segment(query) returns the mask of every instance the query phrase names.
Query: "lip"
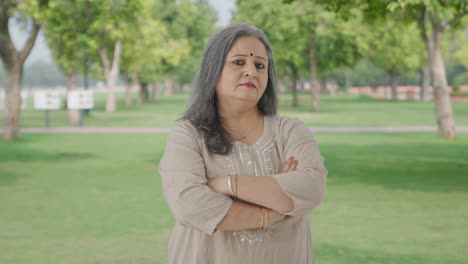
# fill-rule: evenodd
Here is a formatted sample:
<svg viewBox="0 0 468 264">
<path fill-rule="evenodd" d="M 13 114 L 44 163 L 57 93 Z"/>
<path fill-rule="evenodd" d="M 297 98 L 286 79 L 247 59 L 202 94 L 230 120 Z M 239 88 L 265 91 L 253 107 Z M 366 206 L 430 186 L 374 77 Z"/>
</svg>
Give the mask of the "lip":
<svg viewBox="0 0 468 264">
<path fill-rule="evenodd" d="M 247 83 L 242 83 L 239 85 L 244 86 L 251 89 L 255 89 L 256 87 L 256 85 L 254 83 L 250 82 L 245 82 Z"/>
</svg>

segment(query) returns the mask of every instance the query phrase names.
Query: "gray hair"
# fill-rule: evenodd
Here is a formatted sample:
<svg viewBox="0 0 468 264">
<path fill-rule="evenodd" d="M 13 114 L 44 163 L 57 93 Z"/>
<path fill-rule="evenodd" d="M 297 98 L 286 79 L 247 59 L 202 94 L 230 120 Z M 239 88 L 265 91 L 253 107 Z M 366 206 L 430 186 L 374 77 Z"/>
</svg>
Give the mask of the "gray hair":
<svg viewBox="0 0 468 264">
<path fill-rule="evenodd" d="M 226 57 L 232 46 L 239 37 L 248 36 L 257 38 L 264 44 L 268 57 L 268 82 L 264 93 L 257 104 L 257 107 L 262 114 L 267 115 L 272 115 L 277 113 L 277 97 L 276 74 L 271 45 L 263 31 L 251 25 L 242 23 L 230 25 L 221 30 L 211 37 L 207 43 L 202 57 L 199 69 L 192 86 L 192 91 L 187 108 L 180 120 L 189 120 L 199 132 L 203 135 L 207 147 L 210 152 L 227 155 L 232 149 L 232 143 L 233 139 L 223 126 L 222 121 L 217 110 L 216 86 L 221 74 Z"/>
</svg>

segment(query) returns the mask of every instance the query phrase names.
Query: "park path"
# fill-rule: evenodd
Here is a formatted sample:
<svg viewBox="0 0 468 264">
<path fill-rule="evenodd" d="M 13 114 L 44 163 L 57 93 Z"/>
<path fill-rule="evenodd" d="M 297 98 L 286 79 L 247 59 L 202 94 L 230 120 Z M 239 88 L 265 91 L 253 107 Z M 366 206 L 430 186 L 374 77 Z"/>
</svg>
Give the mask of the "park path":
<svg viewBox="0 0 468 264">
<path fill-rule="evenodd" d="M 38 127 L 36 128 L 22 128 L 20 132 L 27 133 L 38 133 L 67 134 L 149 134 L 168 133 L 170 129 L 165 127 L 155 128 L 139 128 L 117 127 L 104 128 L 100 127 L 65 127 L 43 128 Z M 411 132 L 436 132 L 437 128 L 434 126 L 380 126 L 376 127 L 370 126 L 360 126 L 332 127 L 318 126 L 316 127 L 309 127 L 310 130 L 314 132 L 341 133 L 386 133 Z M 456 132 L 468 132 L 468 126 L 457 126 Z M 0 127 L 0 131 L 4 131 Z"/>
</svg>

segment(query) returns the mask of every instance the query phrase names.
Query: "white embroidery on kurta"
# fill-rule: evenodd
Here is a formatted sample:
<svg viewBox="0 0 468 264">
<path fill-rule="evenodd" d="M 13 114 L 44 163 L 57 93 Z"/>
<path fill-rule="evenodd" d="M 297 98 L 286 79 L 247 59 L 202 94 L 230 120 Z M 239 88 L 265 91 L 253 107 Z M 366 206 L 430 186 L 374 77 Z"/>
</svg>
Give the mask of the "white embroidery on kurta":
<svg viewBox="0 0 468 264">
<path fill-rule="evenodd" d="M 231 176 L 235 175 L 242 176 L 267 176 L 273 174 L 272 154 L 272 149 L 275 142 L 275 138 L 261 138 L 258 142 L 252 145 L 246 145 L 239 142 L 238 141 L 234 142 L 232 152 L 227 157 L 227 168 Z M 240 230 L 233 233 L 240 241 L 249 245 L 260 243 L 267 239 L 272 235 L 274 229 L 272 226 L 260 231 L 252 229 L 250 230 Z"/>
</svg>

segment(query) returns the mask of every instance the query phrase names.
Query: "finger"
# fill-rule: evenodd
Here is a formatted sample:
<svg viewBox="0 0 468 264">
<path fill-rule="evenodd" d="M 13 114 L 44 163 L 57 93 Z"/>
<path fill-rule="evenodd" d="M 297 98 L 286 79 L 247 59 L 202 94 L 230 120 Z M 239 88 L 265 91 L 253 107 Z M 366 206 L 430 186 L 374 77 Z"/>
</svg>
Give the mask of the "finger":
<svg viewBox="0 0 468 264">
<path fill-rule="evenodd" d="M 292 157 L 289 157 L 288 161 L 287 159 L 281 171 L 282 172 L 288 172 L 295 159 L 294 160 L 294 156 L 290 156 Z"/>
<path fill-rule="evenodd" d="M 288 172 L 294 171 L 295 169 L 295 162 L 296 164 L 295 159 L 292 163 L 291 161 L 291 166 L 289 167 Z"/>
<path fill-rule="evenodd" d="M 295 171 L 297 167 L 298 163 L 298 162 L 296 159 L 293 163 L 292 161 L 291 167 L 290 165 L 289 171 Z"/>
<path fill-rule="evenodd" d="M 292 162 L 289 158 L 289 160 L 287 160 L 283 167 L 281 172 L 288 172 L 292 164 Z"/>
</svg>

